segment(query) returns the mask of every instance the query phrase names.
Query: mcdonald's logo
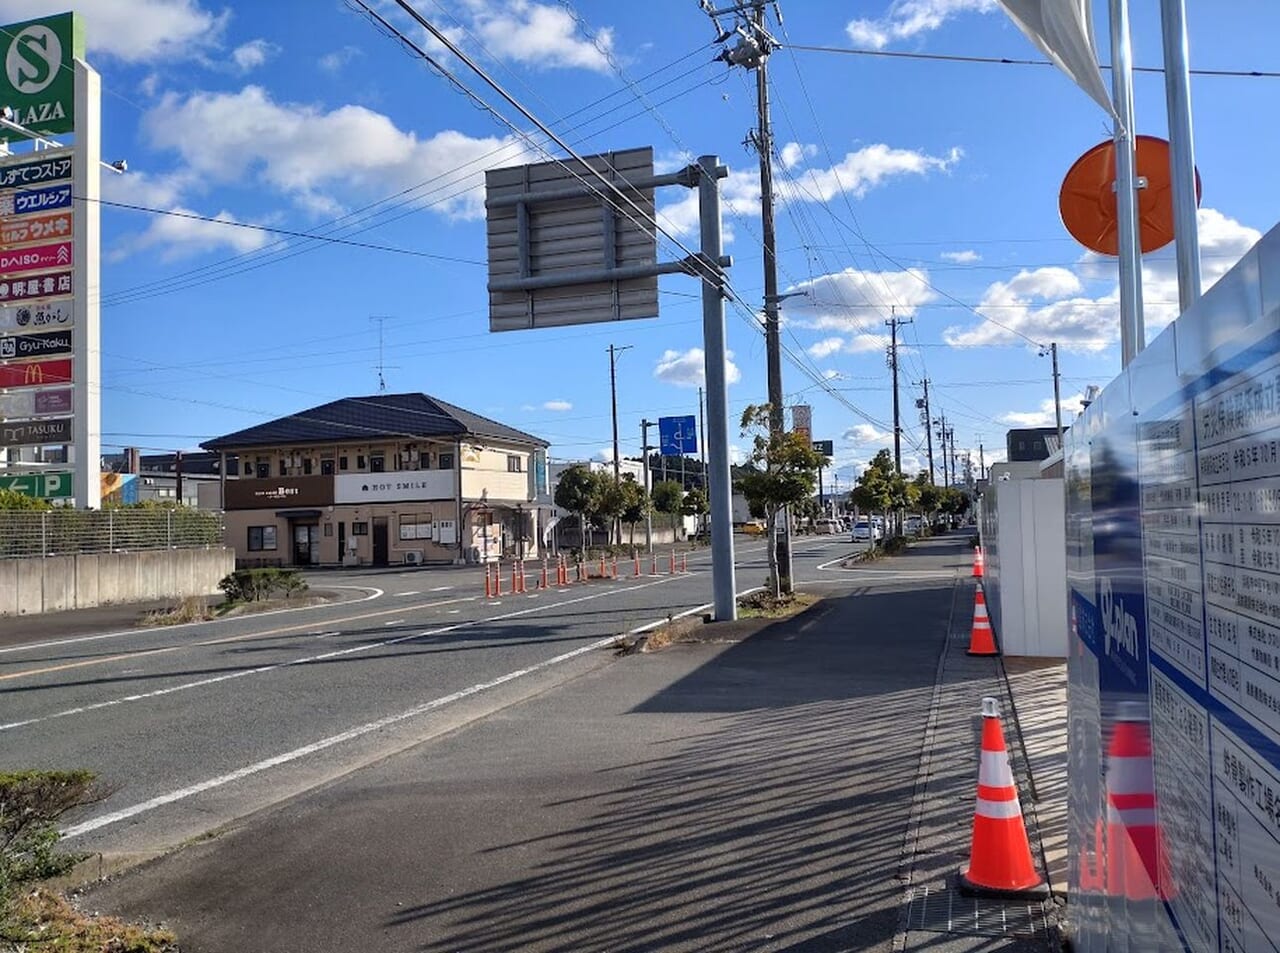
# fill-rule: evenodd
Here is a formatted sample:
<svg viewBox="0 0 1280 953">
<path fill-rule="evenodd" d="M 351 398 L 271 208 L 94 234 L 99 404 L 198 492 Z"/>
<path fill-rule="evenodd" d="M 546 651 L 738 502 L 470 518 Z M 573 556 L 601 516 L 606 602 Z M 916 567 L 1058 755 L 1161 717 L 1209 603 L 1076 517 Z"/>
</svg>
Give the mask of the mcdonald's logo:
<svg viewBox="0 0 1280 953">
<path fill-rule="evenodd" d="M 11 388 L 34 387 L 53 384 L 66 384 L 72 381 L 72 361 L 68 359 L 34 362 L 0 364 L 0 388 Z"/>
</svg>

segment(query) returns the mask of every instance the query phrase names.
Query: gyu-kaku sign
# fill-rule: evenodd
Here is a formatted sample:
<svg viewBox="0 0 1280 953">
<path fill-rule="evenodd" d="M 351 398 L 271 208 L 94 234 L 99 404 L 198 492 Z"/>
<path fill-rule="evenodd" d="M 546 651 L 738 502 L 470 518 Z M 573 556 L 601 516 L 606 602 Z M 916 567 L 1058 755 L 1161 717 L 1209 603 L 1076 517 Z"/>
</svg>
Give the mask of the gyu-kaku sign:
<svg viewBox="0 0 1280 953">
<path fill-rule="evenodd" d="M 658 316 L 657 275 L 685 270 L 680 264 L 658 265 L 656 234 L 653 225 L 655 185 L 679 183 L 671 176 L 654 177 L 652 147 L 587 156 L 581 163 L 574 159 L 486 171 L 486 205 L 489 271 L 490 331 L 500 331 L 572 325 Z"/>
</svg>

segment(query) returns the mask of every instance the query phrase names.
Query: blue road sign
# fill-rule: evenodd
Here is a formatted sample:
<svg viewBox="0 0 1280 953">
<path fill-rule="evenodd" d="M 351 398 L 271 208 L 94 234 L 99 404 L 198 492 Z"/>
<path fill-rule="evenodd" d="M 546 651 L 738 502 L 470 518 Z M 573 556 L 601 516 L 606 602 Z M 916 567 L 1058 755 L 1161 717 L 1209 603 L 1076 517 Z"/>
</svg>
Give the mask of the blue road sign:
<svg viewBox="0 0 1280 953">
<path fill-rule="evenodd" d="M 660 453 L 665 456 L 676 456 L 684 454 L 694 454 L 698 452 L 696 429 L 696 418 L 692 415 L 675 417 L 659 417 Z"/>
</svg>

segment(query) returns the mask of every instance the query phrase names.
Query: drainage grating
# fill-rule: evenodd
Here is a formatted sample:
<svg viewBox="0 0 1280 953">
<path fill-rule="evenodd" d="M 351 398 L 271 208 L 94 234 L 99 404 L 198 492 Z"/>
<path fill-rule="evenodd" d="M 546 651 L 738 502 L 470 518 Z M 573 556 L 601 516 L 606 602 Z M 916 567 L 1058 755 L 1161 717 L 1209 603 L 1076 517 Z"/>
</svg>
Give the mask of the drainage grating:
<svg viewBox="0 0 1280 953">
<path fill-rule="evenodd" d="M 963 896 L 953 882 L 946 885 L 922 885 L 914 891 L 908 903 L 907 930 L 974 936 L 1048 938 L 1052 930 L 1046 901 L 1009 901 Z"/>
</svg>

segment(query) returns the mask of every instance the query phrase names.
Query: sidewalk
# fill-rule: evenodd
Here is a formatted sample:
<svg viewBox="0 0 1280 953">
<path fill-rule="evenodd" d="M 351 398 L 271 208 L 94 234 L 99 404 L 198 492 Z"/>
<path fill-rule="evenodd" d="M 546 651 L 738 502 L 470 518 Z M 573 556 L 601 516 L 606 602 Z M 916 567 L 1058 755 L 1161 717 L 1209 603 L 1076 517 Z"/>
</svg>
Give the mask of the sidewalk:
<svg viewBox="0 0 1280 953">
<path fill-rule="evenodd" d="M 940 903 L 966 851 L 976 783 L 977 746 L 972 719 L 982 695 L 1003 693 L 998 661 L 964 656 L 972 599 L 966 550 L 956 538 L 929 541 L 880 567 L 954 569 L 955 577 L 896 582 L 851 576 L 847 594 L 833 595 L 790 621 L 739 623 L 715 633 L 726 641 L 683 645 L 617 660 L 559 688 L 304 795 L 88 892 L 86 906 L 169 923 L 191 950 L 584 951 L 660 951 L 813 953 L 896 949 L 1046 951 L 1056 949 L 1051 907 L 1027 912 L 1025 925 L 995 931 L 981 910 L 968 921 Z"/>
</svg>

